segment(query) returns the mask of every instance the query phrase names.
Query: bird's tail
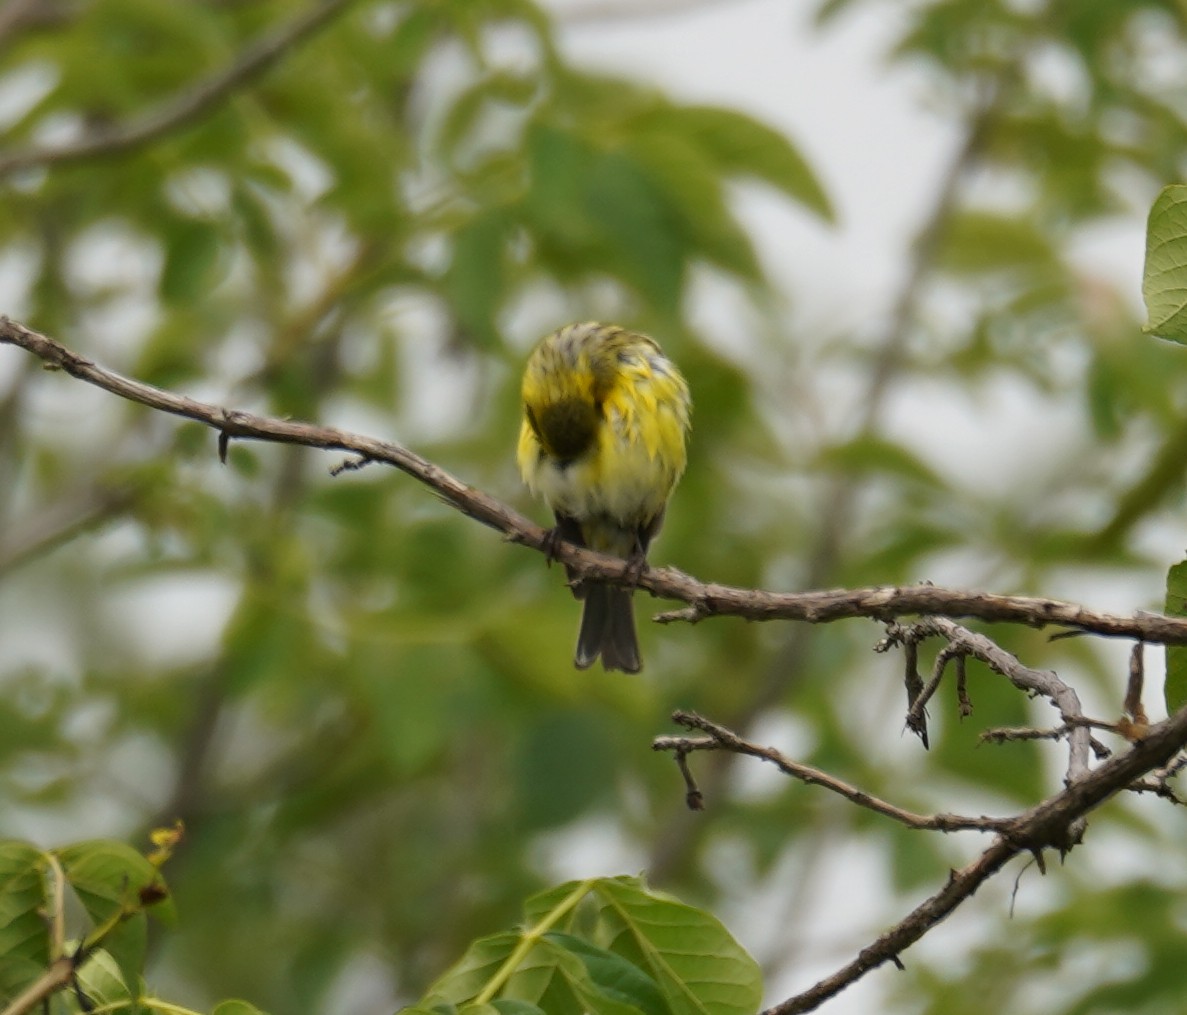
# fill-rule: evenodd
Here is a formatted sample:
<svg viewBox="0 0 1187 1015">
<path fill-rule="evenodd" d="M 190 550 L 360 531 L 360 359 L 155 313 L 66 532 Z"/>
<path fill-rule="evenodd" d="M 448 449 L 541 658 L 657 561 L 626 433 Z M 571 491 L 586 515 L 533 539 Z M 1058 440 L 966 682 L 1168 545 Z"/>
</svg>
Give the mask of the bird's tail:
<svg viewBox="0 0 1187 1015">
<path fill-rule="evenodd" d="M 585 583 L 583 590 L 584 605 L 574 664 L 580 669 L 588 668 L 600 655 L 604 669 L 608 671 L 617 670 L 630 673 L 637 673 L 642 666 L 633 613 L 631 592 L 623 588 L 596 583 Z"/>
</svg>

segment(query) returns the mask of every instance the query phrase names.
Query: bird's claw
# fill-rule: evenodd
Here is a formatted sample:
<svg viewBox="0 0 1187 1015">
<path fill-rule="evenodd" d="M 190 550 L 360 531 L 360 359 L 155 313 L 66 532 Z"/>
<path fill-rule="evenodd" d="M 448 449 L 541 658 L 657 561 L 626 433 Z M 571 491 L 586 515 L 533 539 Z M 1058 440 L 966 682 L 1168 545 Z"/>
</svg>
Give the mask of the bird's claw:
<svg viewBox="0 0 1187 1015">
<path fill-rule="evenodd" d="M 546 531 L 543 542 L 542 550 L 549 565 L 558 559 L 557 554 L 557 549 L 563 538 L 559 531 L 560 525 L 551 528 Z"/>
<path fill-rule="evenodd" d="M 636 550 L 626 559 L 623 574 L 624 581 L 632 588 L 637 587 L 642 576 L 648 567 L 645 551 Z"/>
</svg>

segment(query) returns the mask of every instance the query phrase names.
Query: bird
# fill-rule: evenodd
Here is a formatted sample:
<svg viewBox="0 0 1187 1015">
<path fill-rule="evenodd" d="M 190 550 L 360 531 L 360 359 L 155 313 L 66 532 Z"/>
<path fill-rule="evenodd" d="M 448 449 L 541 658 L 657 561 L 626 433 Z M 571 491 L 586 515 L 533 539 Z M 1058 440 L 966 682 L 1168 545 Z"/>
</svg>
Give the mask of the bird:
<svg viewBox="0 0 1187 1015">
<path fill-rule="evenodd" d="M 529 356 L 522 381 L 523 414 L 517 448 L 517 465 L 527 488 L 553 511 L 556 523 L 549 540 L 561 539 L 626 560 L 637 578 L 646 565 L 646 553 L 663 522 L 667 503 L 686 466 L 691 407 L 689 385 L 653 338 L 609 323 L 585 322 L 566 325 L 542 338 Z M 569 571 L 570 588 L 584 606 L 573 663 L 579 669 L 586 669 L 600 657 L 604 670 L 637 673 L 642 666 L 629 588 L 582 579 Z"/>
</svg>

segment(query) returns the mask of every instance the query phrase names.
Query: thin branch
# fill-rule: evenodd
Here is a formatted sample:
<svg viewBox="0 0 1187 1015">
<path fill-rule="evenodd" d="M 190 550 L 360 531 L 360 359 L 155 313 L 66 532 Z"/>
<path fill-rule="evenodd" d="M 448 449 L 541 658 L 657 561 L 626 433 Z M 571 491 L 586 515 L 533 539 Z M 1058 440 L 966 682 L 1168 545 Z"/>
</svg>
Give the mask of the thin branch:
<svg viewBox="0 0 1187 1015">
<path fill-rule="evenodd" d="M 0 537 L 0 578 L 7 573 L 119 515 L 132 504 L 134 497 L 131 492 L 96 489 L 82 495 L 65 497 L 62 510 L 36 516 L 28 525 Z"/>
<path fill-rule="evenodd" d="M 1132 648 L 1130 656 L 1127 689 L 1123 704 L 1124 720 L 1127 735 L 1140 734 L 1150 723 L 1144 708 L 1142 699 L 1144 682 L 1144 646 L 1139 640 Z"/>
<path fill-rule="evenodd" d="M 27 1015 L 57 992 L 69 984 L 77 969 L 77 962 L 73 955 L 62 955 L 53 961 L 41 975 L 4 1008 L 0 1015 Z"/>
<path fill-rule="evenodd" d="M 9 0 L 0 10 L 0 50 L 6 47 L 14 37 L 30 26 L 39 25 L 65 19 L 67 15 L 61 5 L 56 5 L 43 0 Z"/>
<path fill-rule="evenodd" d="M 945 638 L 948 645 L 937 660 L 937 681 L 940 659 L 954 652 L 981 661 L 993 671 L 1007 678 L 1014 686 L 1031 694 L 1037 694 L 1049 700 L 1059 712 L 1062 722 L 1068 727 L 1069 757 L 1064 783 L 1070 784 L 1088 773 L 1091 748 L 1089 727 L 1093 722 L 1085 720 L 1082 707 L 1076 692 L 1053 672 L 1032 669 L 985 636 L 969 630 L 944 617 L 928 617 L 912 625 L 913 631 Z"/>
<path fill-rule="evenodd" d="M 1187 644 L 1187 619 L 1145 612 L 1130 617 L 1111 615 L 1059 600 L 946 589 L 929 585 L 899 587 L 893 586 L 784 593 L 704 583 L 673 568 L 651 568 L 636 576 L 625 561 L 549 538 L 549 533 L 500 501 L 465 484 L 435 464 L 397 444 L 328 427 L 267 417 L 206 403 L 127 378 L 6 317 L 0 316 L 0 343 L 18 346 L 70 375 L 133 402 L 199 422 L 232 439 L 249 439 L 343 451 L 397 468 L 432 488 L 439 497 L 466 515 L 504 534 L 508 540 L 548 553 L 582 577 L 645 589 L 654 595 L 690 604 L 685 609 L 654 618 L 662 622 L 699 620 L 712 616 L 736 616 L 758 621 L 789 620 L 816 624 L 861 617 L 888 622 L 903 616 L 975 617 L 985 621 L 1018 623 L 1038 628 L 1054 625 L 1110 637 L 1132 638 L 1158 644 Z M 986 639 L 988 651 L 1001 652 Z M 1037 677 L 1035 691 L 1044 692 Z"/>
<path fill-rule="evenodd" d="M 895 961 L 900 954 L 951 913 L 1014 857 L 1027 852 L 1039 857 L 1043 849 L 1054 848 L 1064 852 L 1074 844 L 1075 828 L 1091 810 L 1158 767 L 1165 765 L 1187 744 L 1187 709 L 1182 709 L 1170 718 L 1154 726 L 1124 754 L 1114 757 L 1055 795 L 1012 819 L 994 842 L 973 863 L 951 872 L 945 885 L 845 965 L 807 990 L 766 1010 L 762 1015 L 791 1015 L 811 1011 L 883 963 Z"/>
<path fill-rule="evenodd" d="M 1070 731 L 1071 727 L 1066 724 L 1053 728 L 1013 727 L 995 727 L 984 730 L 979 736 L 979 740 L 983 743 L 998 744 L 1044 740 L 1058 741 L 1064 739 Z"/>
<path fill-rule="evenodd" d="M 0 175 L 27 168 L 76 162 L 94 157 L 120 153 L 146 144 L 177 128 L 191 124 L 270 67 L 292 47 L 312 35 L 348 7 L 354 0 L 321 0 L 307 11 L 281 27 L 249 44 L 231 64 L 208 78 L 179 92 L 151 110 L 125 123 L 94 131 L 74 141 L 55 145 L 33 147 L 0 155 Z"/>
<path fill-rule="evenodd" d="M 669 736 L 657 736 L 651 744 L 654 751 L 674 751 L 679 762 L 690 752 L 704 750 L 719 750 L 757 758 L 775 765 L 783 773 L 808 785 L 820 786 L 862 807 L 892 819 L 912 829 L 948 832 L 967 830 L 1003 832 L 1009 825 L 1011 820 L 986 817 L 968 817 L 951 814 L 921 815 L 905 810 L 871 795 L 815 767 L 791 760 L 774 748 L 761 745 L 745 739 L 728 729 L 693 712 L 678 711 L 672 714 L 673 721 L 687 728 L 700 730 L 709 735 L 696 738 Z"/>
</svg>

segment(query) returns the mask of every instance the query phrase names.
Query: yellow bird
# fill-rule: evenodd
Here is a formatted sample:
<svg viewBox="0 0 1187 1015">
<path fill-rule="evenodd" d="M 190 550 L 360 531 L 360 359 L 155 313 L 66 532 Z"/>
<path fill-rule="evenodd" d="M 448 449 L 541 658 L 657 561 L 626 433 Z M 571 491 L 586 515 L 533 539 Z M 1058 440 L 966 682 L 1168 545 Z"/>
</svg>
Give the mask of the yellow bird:
<svg viewBox="0 0 1187 1015">
<path fill-rule="evenodd" d="M 518 466 L 528 488 L 546 502 L 556 517 L 555 536 L 621 558 L 642 569 L 649 544 L 661 527 L 668 499 L 685 468 L 691 405 L 688 385 L 654 339 L 616 326 L 591 322 L 567 325 L 542 339 L 529 358 L 522 383 L 523 417 L 517 451 Z M 574 596 L 585 601 L 574 661 L 578 669 L 588 668 L 600 655 L 604 669 L 639 672 L 641 663 L 629 589 L 573 579 L 570 575 Z"/>
</svg>

